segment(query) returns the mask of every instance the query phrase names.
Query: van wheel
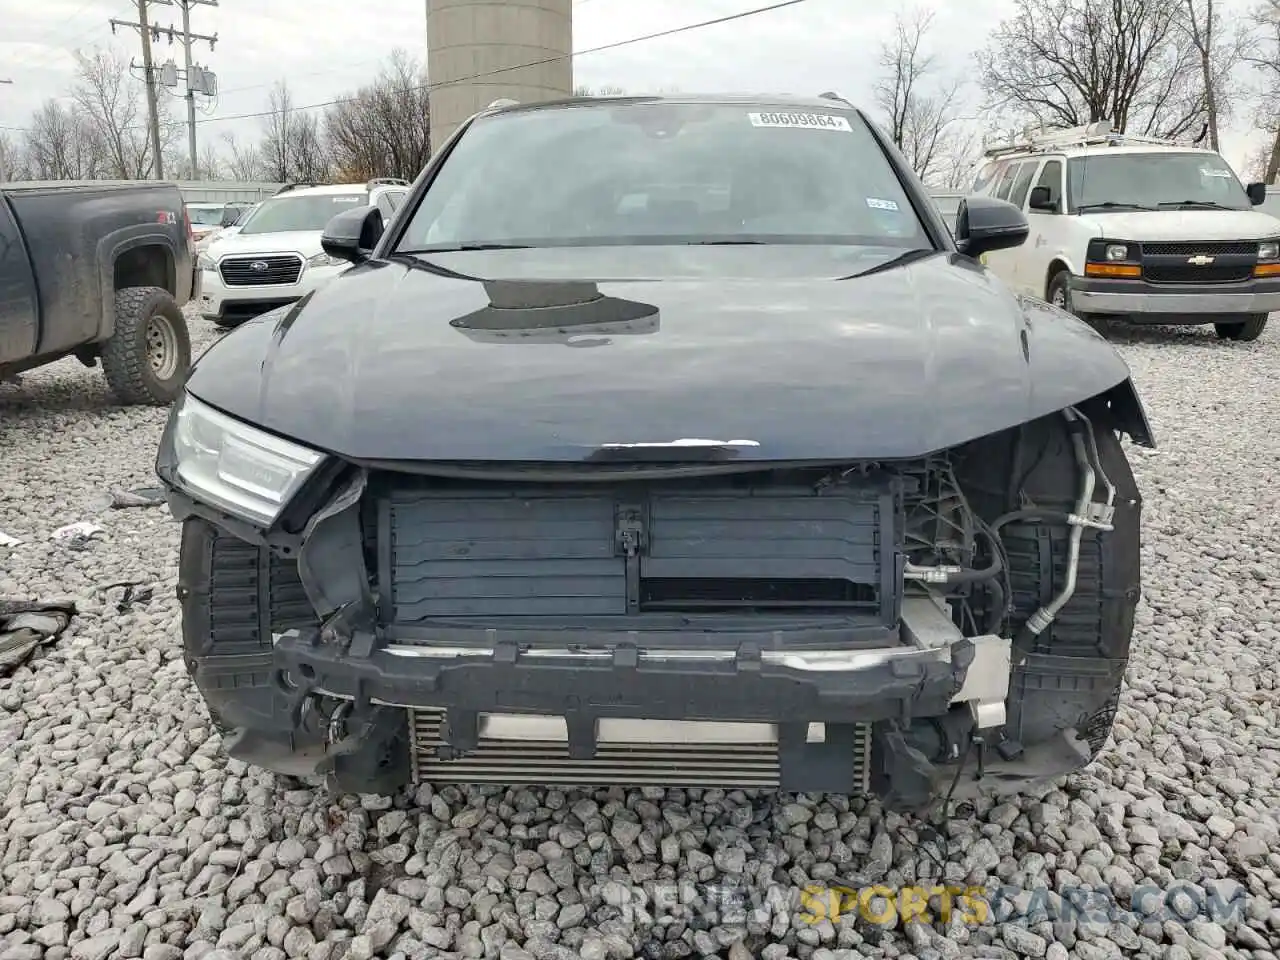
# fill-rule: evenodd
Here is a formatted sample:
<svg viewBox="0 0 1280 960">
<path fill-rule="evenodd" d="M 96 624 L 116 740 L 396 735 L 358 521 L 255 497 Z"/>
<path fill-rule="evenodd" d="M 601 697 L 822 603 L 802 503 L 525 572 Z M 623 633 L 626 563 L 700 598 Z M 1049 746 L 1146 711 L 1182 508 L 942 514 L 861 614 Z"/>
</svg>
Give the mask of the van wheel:
<svg viewBox="0 0 1280 960">
<path fill-rule="evenodd" d="M 1065 269 L 1060 269 L 1051 278 L 1048 285 L 1045 299 L 1051 304 L 1074 315 L 1105 336 L 1108 326 L 1107 321 L 1103 317 L 1096 315 L 1084 315 L 1075 310 L 1072 305 L 1069 285 L 1070 275 L 1069 271 Z"/>
<path fill-rule="evenodd" d="M 109 386 L 122 403 L 166 406 L 177 398 L 185 383 L 191 361 L 191 348 L 188 328 L 178 304 L 168 292 L 158 287 L 135 287 L 116 290 L 114 334 L 102 345 L 101 354 L 104 374 Z"/>
<path fill-rule="evenodd" d="M 1220 339 L 1247 342 L 1255 341 L 1260 337 L 1267 324 L 1268 314 L 1257 314 L 1240 323 L 1214 323 L 1216 334 Z"/>
</svg>

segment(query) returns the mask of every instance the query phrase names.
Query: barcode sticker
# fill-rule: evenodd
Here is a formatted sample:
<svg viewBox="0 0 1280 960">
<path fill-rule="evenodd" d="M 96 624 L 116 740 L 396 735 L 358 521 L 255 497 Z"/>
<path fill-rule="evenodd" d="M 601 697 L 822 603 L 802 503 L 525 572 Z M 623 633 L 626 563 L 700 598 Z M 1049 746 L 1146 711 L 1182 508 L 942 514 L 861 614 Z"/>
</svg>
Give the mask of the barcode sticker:
<svg viewBox="0 0 1280 960">
<path fill-rule="evenodd" d="M 751 124 L 756 127 L 764 127 L 832 130 L 846 132 L 853 132 L 847 118 L 833 115 L 805 113 L 765 112 L 754 112 L 748 114 Z"/>
</svg>

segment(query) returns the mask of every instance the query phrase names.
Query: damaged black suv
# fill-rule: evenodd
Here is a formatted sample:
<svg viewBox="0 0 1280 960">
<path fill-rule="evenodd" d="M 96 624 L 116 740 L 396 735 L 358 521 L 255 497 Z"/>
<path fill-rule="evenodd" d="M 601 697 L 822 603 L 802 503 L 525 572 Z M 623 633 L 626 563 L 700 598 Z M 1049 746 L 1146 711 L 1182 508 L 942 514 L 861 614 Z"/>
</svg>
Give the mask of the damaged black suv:
<svg viewBox="0 0 1280 960">
<path fill-rule="evenodd" d="M 180 582 L 186 664 L 232 756 L 288 775 L 325 777 L 340 790 L 384 794 L 412 782 L 728 786 L 877 794 L 889 806 L 914 810 L 946 792 L 1006 791 L 1086 765 L 1107 740 L 1122 685 L 1140 590 L 1138 492 L 1121 442 L 1154 443 L 1126 364 L 1095 331 L 1058 308 L 1011 293 L 977 258 L 1024 241 L 1028 223 L 1009 203 L 969 198 L 952 233 L 894 145 L 860 110 L 831 95 L 813 98 L 623 97 L 495 107 L 469 119 L 431 161 L 390 224 L 375 207 L 340 213 L 326 228 L 324 250 L 355 264 L 322 289 L 234 330 L 199 358 L 166 426 L 156 466 L 183 527 Z"/>
</svg>

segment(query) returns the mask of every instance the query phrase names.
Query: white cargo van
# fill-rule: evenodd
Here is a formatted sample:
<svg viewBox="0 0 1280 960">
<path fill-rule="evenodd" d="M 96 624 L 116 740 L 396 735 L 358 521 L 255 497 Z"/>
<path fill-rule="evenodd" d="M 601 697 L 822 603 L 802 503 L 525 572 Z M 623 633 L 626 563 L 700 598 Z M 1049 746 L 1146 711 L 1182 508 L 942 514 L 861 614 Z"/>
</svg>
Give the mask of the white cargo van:
<svg viewBox="0 0 1280 960">
<path fill-rule="evenodd" d="M 987 149 L 970 192 L 1013 202 L 1026 213 L 1032 230 L 1023 246 L 987 254 L 986 264 L 1017 291 L 1046 299 L 1102 329 L 1108 317 L 1158 324 L 1213 324 L 1220 338 L 1247 341 L 1261 336 L 1269 313 L 1280 310 L 1280 219 L 1255 209 L 1267 198 L 1264 184 L 1243 187 L 1226 161 L 1212 150 L 1115 133 L 1106 121 Z"/>
</svg>

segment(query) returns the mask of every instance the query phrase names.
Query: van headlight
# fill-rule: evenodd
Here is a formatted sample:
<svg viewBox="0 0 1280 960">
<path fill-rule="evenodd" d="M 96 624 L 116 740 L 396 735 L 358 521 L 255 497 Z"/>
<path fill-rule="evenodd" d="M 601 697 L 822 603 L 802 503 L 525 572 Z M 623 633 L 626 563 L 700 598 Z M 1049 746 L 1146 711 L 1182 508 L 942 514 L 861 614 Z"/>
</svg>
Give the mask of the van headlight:
<svg viewBox="0 0 1280 960">
<path fill-rule="evenodd" d="M 1280 259 L 1280 241 L 1274 240 L 1260 241 L 1257 255 L 1259 260 L 1273 260 Z"/>
<path fill-rule="evenodd" d="M 166 432 L 169 459 L 175 482 L 196 499 L 263 526 L 270 526 L 324 458 L 323 454 L 279 438 L 220 413 L 188 394 L 184 394 Z"/>
</svg>

